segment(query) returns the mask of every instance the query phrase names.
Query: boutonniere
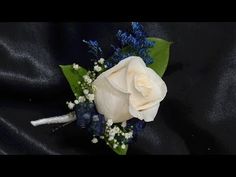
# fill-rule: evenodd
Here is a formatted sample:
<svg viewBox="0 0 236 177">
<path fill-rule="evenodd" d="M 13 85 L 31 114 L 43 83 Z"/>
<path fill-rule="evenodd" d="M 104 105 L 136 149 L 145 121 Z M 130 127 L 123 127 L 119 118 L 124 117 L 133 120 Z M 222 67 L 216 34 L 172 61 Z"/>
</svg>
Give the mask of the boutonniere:
<svg viewBox="0 0 236 177">
<path fill-rule="evenodd" d="M 162 77 L 167 67 L 169 58 L 169 53 L 171 42 L 161 39 L 153 37 L 147 37 L 142 25 L 136 22 L 131 23 L 132 28 L 130 32 L 124 32 L 120 30 L 117 32 L 116 36 L 121 45 L 117 46 L 112 45 L 113 53 L 109 58 L 104 58 L 102 50 L 97 41 L 87 40 L 83 41 L 88 47 L 93 59 L 94 66 L 92 70 L 88 70 L 75 63 L 71 65 L 62 65 L 60 66 L 74 94 L 75 99 L 66 103 L 68 107 L 71 111 L 65 115 L 31 121 L 32 126 L 36 126 L 46 124 L 54 124 L 58 123 L 65 124 L 75 121 L 79 127 L 87 130 L 91 136 L 91 143 L 97 143 L 100 141 L 105 141 L 107 145 L 119 155 L 125 155 L 128 149 L 128 145 L 136 141 L 138 135 L 142 130 L 147 122 L 153 121 L 157 114 L 160 103 L 165 97 L 167 92 L 167 87 Z"/>
</svg>

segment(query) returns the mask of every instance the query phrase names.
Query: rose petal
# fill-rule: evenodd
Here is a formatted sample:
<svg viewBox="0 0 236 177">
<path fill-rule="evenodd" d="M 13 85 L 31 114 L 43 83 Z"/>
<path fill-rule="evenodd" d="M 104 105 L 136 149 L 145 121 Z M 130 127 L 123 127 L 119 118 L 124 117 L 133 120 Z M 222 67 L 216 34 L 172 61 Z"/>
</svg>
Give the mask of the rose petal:
<svg viewBox="0 0 236 177">
<path fill-rule="evenodd" d="M 128 93 L 124 93 L 120 91 L 113 88 L 113 87 L 108 80 L 104 79 L 105 80 L 101 79 L 95 82 L 94 81 L 95 91 L 95 102 L 97 110 L 100 114 L 103 114 L 106 119 L 106 120 L 111 119 L 116 123 L 117 122 L 121 122 L 127 120 L 132 117 L 129 112 L 129 104 L 128 106 L 129 100 L 129 95 Z"/>
<path fill-rule="evenodd" d="M 165 83 L 159 75 L 154 71 L 150 68 L 147 68 L 148 74 L 151 80 L 155 83 L 157 84 L 153 85 L 156 87 L 152 88 L 155 90 L 155 95 L 152 95 L 156 97 L 154 98 L 159 98 L 156 100 L 161 101 L 165 98 L 165 97 L 167 93 L 167 87 Z"/>
<path fill-rule="evenodd" d="M 126 77 L 127 67 L 130 62 L 132 59 L 132 57 L 129 57 L 119 62 L 119 64 L 118 64 L 106 71 L 99 75 L 97 79 L 95 80 L 98 80 L 102 78 L 107 78 L 112 86 L 116 89 L 118 89 L 123 92 L 127 92 L 127 84 Z"/>
<path fill-rule="evenodd" d="M 159 108 L 159 105 L 161 104 L 157 103 L 156 105 L 148 109 L 144 110 L 140 112 L 142 116 L 142 119 L 146 121 L 144 122 L 149 122 L 154 120 Z"/>
</svg>

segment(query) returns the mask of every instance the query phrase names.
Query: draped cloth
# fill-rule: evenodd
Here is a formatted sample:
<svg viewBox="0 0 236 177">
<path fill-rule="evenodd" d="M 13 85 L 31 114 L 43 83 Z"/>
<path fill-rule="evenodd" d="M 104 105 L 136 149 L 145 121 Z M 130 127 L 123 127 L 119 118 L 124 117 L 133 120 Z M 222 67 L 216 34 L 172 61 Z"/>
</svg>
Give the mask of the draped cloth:
<svg viewBox="0 0 236 177">
<path fill-rule="evenodd" d="M 53 133 L 54 125 L 46 125 L 34 128 L 29 122 L 32 120 L 66 114 L 70 111 L 66 106 L 66 102 L 74 99 L 70 88 L 58 65 L 77 63 L 86 68 L 92 67 L 91 56 L 87 52 L 87 47 L 83 44 L 82 40 L 96 39 L 102 46 L 105 57 L 111 55 L 110 44 L 116 44 L 115 35 L 118 29 L 125 30 L 130 28 L 130 23 L 28 23 L 0 23 L 0 154 L 114 154 L 110 148 L 103 143 L 92 144 L 86 132 L 78 128 L 74 122 Z M 170 59 L 167 71 L 163 77 L 168 89 L 167 96 L 160 105 L 159 111 L 154 121 L 147 124 L 135 143 L 129 146 L 128 154 L 236 154 L 236 27 L 236 23 L 206 22 L 202 23 L 178 22 L 144 22 L 144 28 L 149 36 L 162 38 L 174 42 L 171 48 Z"/>
</svg>

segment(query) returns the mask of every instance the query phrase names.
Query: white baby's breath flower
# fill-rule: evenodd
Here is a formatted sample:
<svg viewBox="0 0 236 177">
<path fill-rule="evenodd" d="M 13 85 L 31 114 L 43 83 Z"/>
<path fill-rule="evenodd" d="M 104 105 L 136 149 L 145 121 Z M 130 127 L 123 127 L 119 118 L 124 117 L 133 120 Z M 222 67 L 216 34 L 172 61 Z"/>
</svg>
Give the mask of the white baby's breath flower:
<svg viewBox="0 0 236 177">
<path fill-rule="evenodd" d="M 92 91 L 95 92 L 96 88 L 93 84 L 92 87 Z"/>
<path fill-rule="evenodd" d="M 122 149 L 125 149 L 126 146 L 123 144 L 121 146 Z"/>
<path fill-rule="evenodd" d="M 125 128 L 127 124 L 125 120 L 123 123 L 122 121 L 121 127 Z"/>
<path fill-rule="evenodd" d="M 120 128 L 116 126 L 113 128 L 115 133 L 118 133 L 120 130 Z"/>
<path fill-rule="evenodd" d="M 112 126 L 113 122 L 113 120 L 112 119 L 108 119 L 106 123 L 108 126 Z"/>
<path fill-rule="evenodd" d="M 99 62 L 97 63 L 104 64 L 105 59 L 104 58 L 101 58 L 97 61 Z"/>
<path fill-rule="evenodd" d="M 90 77 L 86 77 L 88 78 L 84 81 L 89 84 L 92 83 L 92 79 Z"/>
<path fill-rule="evenodd" d="M 109 132 L 109 136 L 112 137 L 116 136 L 115 135 L 115 133 L 114 129 L 111 129 Z"/>
<path fill-rule="evenodd" d="M 94 94 L 87 94 L 86 97 L 91 103 L 93 101 L 95 97 Z"/>
<path fill-rule="evenodd" d="M 74 63 L 73 65 L 73 69 L 76 70 L 77 70 L 81 67 L 79 65 Z"/>
<path fill-rule="evenodd" d="M 96 65 L 95 64 L 94 69 L 96 72 L 100 72 L 102 69 L 100 66 Z"/>
<path fill-rule="evenodd" d="M 76 104 L 79 104 L 79 100 L 74 100 L 75 105 Z"/>
<path fill-rule="evenodd" d="M 86 96 L 89 92 L 89 90 L 88 89 L 84 89 L 83 92 Z"/>
<path fill-rule="evenodd" d="M 68 103 L 67 102 L 68 108 L 72 110 L 74 108 L 75 104 L 71 102 L 69 102 Z"/>
<path fill-rule="evenodd" d="M 86 98 L 83 96 L 79 96 L 78 100 L 80 104 L 81 103 L 82 103 L 86 101 Z"/>
<path fill-rule="evenodd" d="M 87 82 L 88 84 L 92 83 L 92 79 L 88 79 Z"/>
<path fill-rule="evenodd" d="M 114 140 L 114 136 L 109 136 L 108 141 L 110 141 Z"/>
<path fill-rule="evenodd" d="M 98 142 L 98 139 L 95 137 L 90 141 L 95 144 Z"/>
<path fill-rule="evenodd" d="M 115 126 L 116 127 L 111 128 L 108 133 L 110 137 L 111 136 L 114 137 L 115 135 L 119 133 L 120 130 L 119 127 Z"/>
<path fill-rule="evenodd" d="M 133 134 L 132 132 L 127 132 L 129 133 L 125 133 L 124 135 L 126 139 L 128 139 L 132 138 Z"/>
<path fill-rule="evenodd" d="M 88 75 L 84 75 L 83 78 L 86 83 L 90 84 L 92 81 L 92 80 Z"/>
<path fill-rule="evenodd" d="M 83 77 L 84 81 L 85 80 L 89 78 L 89 75 L 85 75 Z M 89 74 L 89 72 L 87 73 Z"/>
</svg>

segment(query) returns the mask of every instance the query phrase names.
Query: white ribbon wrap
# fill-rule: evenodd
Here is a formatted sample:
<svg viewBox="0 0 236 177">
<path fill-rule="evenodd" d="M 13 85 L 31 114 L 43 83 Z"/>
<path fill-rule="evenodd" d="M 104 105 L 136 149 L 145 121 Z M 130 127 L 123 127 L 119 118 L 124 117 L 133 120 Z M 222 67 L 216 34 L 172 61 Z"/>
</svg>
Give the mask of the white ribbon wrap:
<svg viewBox="0 0 236 177">
<path fill-rule="evenodd" d="M 31 124 L 34 126 L 44 125 L 47 124 L 51 124 L 66 123 L 71 122 L 76 120 L 76 117 L 75 112 L 70 112 L 69 114 L 58 116 L 51 117 L 49 118 L 45 118 L 33 121 L 31 121 Z"/>
</svg>

